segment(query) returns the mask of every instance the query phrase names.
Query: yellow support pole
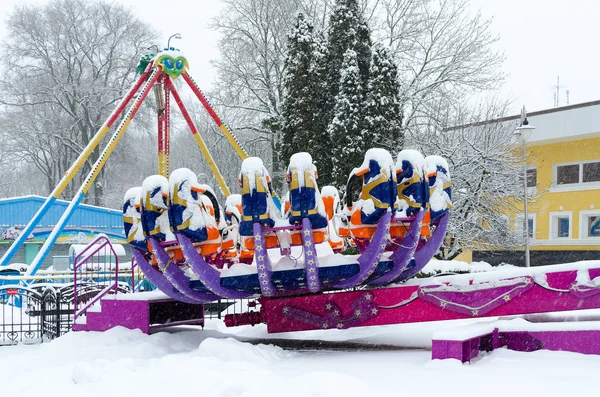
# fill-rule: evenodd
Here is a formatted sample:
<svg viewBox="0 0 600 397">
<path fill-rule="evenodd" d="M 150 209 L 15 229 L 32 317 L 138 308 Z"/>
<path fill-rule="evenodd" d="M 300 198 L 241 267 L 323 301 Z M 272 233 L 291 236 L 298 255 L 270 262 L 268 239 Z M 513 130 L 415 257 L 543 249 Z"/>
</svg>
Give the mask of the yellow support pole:
<svg viewBox="0 0 600 397">
<path fill-rule="evenodd" d="M 206 144 L 199 133 L 180 97 L 177 91 L 168 77 L 165 89 L 170 91 L 173 96 L 187 123 L 197 144 L 208 163 L 211 170 L 215 176 L 224 195 L 228 197 L 231 193 L 215 162 L 210 153 Z"/>
</svg>

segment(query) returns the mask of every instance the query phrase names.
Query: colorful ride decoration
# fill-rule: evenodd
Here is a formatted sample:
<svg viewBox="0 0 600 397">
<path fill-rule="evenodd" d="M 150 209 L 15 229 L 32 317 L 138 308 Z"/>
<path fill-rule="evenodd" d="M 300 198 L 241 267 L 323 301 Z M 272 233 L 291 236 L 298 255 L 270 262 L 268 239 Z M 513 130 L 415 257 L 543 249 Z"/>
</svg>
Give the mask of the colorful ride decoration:
<svg viewBox="0 0 600 397">
<path fill-rule="evenodd" d="M 276 297 L 345 289 L 361 286 L 376 286 L 396 283 L 412 277 L 428 262 L 438 249 L 444 236 L 450 209 L 449 174 L 446 163 L 438 157 L 425 158 L 416 152 L 401 153 L 396 164 L 390 154 L 382 149 L 369 149 L 361 165 L 352 171 L 348 183 L 345 209 L 341 208 L 338 190 L 330 186 L 318 189 L 318 172 L 308 152 L 292 155 L 286 175 L 289 191 L 284 200 L 281 212 L 274 203 L 271 176 L 260 158 L 250 157 L 243 161 L 239 177 L 241 193 L 229 196 L 222 211 L 211 188 L 199 185 L 193 172 L 188 169 L 174 170 L 168 182 L 165 177 L 153 176 L 145 180 L 139 206 L 131 202 L 134 195 L 131 191 L 125 196 L 124 221 L 131 223 L 131 208 L 141 208 L 143 231 L 152 248 L 147 251 L 132 243 L 138 261 L 145 261 L 143 268 L 151 269 L 155 276 L 162 275 L 168 282 L 158 283 L 172 296 L 194 297 L 199 300 L 251 296 Z M 430 196 L 440 197 L 441 201 L 433 206 L 436 212 L 430 223 L 424 226 L 423 219 L 431 210 Z M 360 255 L 343 255 L 340 251 L 351 244 L 357 245 Z M 355 196 L 354 183 L 360 190 L 360 196 Z M 429 177 L 425 172 L 430 169 L 434 170 Z M 162 229 L 168 225 L 169 233 Z"/>
</svg>

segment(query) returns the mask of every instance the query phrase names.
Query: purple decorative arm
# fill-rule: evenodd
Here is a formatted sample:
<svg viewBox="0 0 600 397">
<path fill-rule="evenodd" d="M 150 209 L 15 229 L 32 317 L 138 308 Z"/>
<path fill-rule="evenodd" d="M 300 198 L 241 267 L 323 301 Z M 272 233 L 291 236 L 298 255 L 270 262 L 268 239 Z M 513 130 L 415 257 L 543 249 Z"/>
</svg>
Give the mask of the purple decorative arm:
<svg viewBox="0 0 600 397">
<path fill-rule="evenodd" d="M 190 280 L 173 260 L 169 256 L 158 240 L 152 238 L 148 238 L 152 247 L 154 255 L 157 260 L 160 269 L 171 284 L 184 295 L 189 298 L 200 301 L 205 301 L 208 297 L 212 300 L 218 300 L 219 296 L 204 293 L 193 290 L 190 287 Z"/>
<path fill-rule="evenodd" d="M 394 282 L 403 272 L 415 253 L 419 241 L 422 224 L 422 219 L 425 212 L 422 208 L 412 222 L 401 243 L 395 250 L 390 259 L 393 259 L 394 266 L 391 270 L 380 277 L 370 282 L 369 285 L 379 286 Z"/>
<path fill-rule="evenodd" d="M 391 211 L 387 211 L 380 219 L 376 230 L 367 249 L 360 256 L 357 261 L 358 261 L 360 268 L 359 272 L 355 275 L 343 281 L 336 284 L 335 287 L 340 289 L 351 288 L 363 283 L 373 274 L 378 264 L 387 245 L 387 240 L 389 233 L 391 218 Z"/>
<path fill-rule="evenodd" d="M 314 293 L 320 291 L 321 288 L 319 276 L 318 261 L 312 231 L 312 226 L 310 220 L 307 218 L 302 218 L 302 238 L 304 254 L 305 265 L 306 281 L 309 291 Z"/>
<path fill-rule="evenodd" d="M 187 263 L 191 265 L 192 269 L 196 274 L 201 282 L 212 292 L 220 297 L 234 299 L 240 299 L 249 297 L 252 294 L 232 290 L 221 286 L 220 283 L 220 272 L 205 261 L 203 257 L 197 252 L 191 240 L 186 236 L 182 234 L 177 234 L 177 238 L 180 244 Z"/>
<path fill-rule="evenodd" d="M 174 290 L 173 286 L 161 272 L 153 268 L 148 262 L 141 251 L 132 247 L 132 252 L 139 267 L 149 280 L 151 282 L 161 291 L 171 298 L 182 302 L 195 304 L 199 303 L 197 300 L 189 298 L 182 294 L 181 292 Z M 214 299 L 208 299 L 204 302 L 209 302 Z"/>
<path fill-rule="evenodd" d="M 395 281 L 397 282 L 406 280 L 416 275 L 431 259 L 439 249 L 443 241 L 445 236 L 450 215 L 450 213 L 448 212 L 441 217 L 439 222 L 430 239 L 419 249 L 417 251 L 414 256 L 415 266 L 404 271 Z"/>
<path fill-rule="evenodd" d="M 253 234 L 255 246 L 255 262 L 256 264 L 262 296 L 271 297 L 275 295 L 276 291 L 272 283 L 271 278 L 272 266 L 268 254 L 261 224 L 257 222 L 253 224 Z"/>
</svg>

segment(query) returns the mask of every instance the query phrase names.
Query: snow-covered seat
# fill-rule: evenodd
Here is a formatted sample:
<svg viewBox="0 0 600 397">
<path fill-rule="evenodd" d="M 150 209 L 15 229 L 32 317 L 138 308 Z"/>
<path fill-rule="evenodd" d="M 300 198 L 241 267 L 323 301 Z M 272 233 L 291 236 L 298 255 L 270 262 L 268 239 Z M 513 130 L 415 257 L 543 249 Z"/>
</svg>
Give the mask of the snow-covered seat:
<svg viewBox="0 0 600 397">
<path fill-rule="evenodd" d="M 310 220 L 313 230 L 313 238 L 315 243 L 322 243 L 327 237 L 327 230 L 328 222 L 324 206 L 318 189 L 317 180 L 317 170 L 312 162 L 312 158 L 309 153 L 301 152 L 291 156 L 286 176 L 289 188 L 289 216 L 288 218 L 290 225 L 302 224 L 302 219 L 306 218 Z M 300 233 L 294 232 L 292 235 L 292 245 L 298 245 L 302 244 L 302 239 Z"/>
<path fill-rule="evenodd" d="M 128 190 L 124 196 L 123 217 L 124 229 L 127 241 L 130 245 L 143 251 L 147 251 L 148 249 L 146 240 L 143 231 L 141 223 L 141 197 L 142 187 L 135 187 Z"/>
<path fill-rule="evenodd" d="M 170 203 L 169 208 L 169 217 L 172 228 L 175 233 L 181 233 L 190 238 L 204 256 L 211 255 L 221 250 L 221 239 L 218 225 L 220 218 L 220 209 L 214 193 L 210 187 L 198 184 L 196 176 L 192 171 L 186 168 L 174 170 L 170 177 L 169 186 Z"/>
<path fill-rule="evenodd" d="M 446 160 L 439 156 L 429 156 L 425 158 L 425 169 L 429 179 L 430 195 L 429 199 L 431 218 L 431 222 L 434 222 L 448 211 L 452 207 L 451 194 L 451 181 L 448 164 Z"/>
<path fill-rule="evenodd" d="M 179 251 L 172 251 L 172 246 L 178 246 L 176 239 L 170 228 L 168 205 L 169 199 L 169 182 L 165 177 L 158 175 L 154 175 L 145 179 L 142 185 L 141 216 L 141 222 L 144 234 L 147 239 L 152 238 L 163 244 L 166 250 L 170 250 L 169 255 L 177 261 L 183 261 L 183 254 Z M 149 244 L 149 251 L 152 252 L 152 248 Z M 157 263 L 155 258 L 152 263 Z"/>
<path fill-rule="evenodd" d="M 224 213 L 224 220 L 227 226 L 226 231 L 223 235 L 223 249 L 227 251 L 226 256 L 230 258 L 238 256 L 237 249 L 237 245 L 239 238 L 239 227 L 242 215 L 242 200 L 240 194 L 232 194 L 226 198 Z"/>
<path fill-rule="evenodd" d="M 141 221 L 144 234 L 147 238 L 154 238 L 160 241 L 169 241 L 176 240 L 170 230 L 168 208 L 168 200 L 169 196 L 168 189 L 169 184 L 165 177 L 158 175 L 153 175 L 144 180 L 142 186 L 142 192 Z"/>
<path fill-rule="evenodd" d="M 395 205 L 397 193 L 397 186 L 393 158 L 386 149 L 373 148 L 368 150 L 361 166 L 353 170 L 349 178 L 347 188 L 347 205 L 350 210 L 350 219 L 349 226 L 351 235 L 356 238 L 371 238 L 381 217 Z M 356 180 L 362 178 L 361 199 L 354 203 L 352 201 L 352 187 Z"/>
<path fill-rule="evenodd" d="M 425 160 L 422 154 L 415 150 L 407 149 L 402 151 L 398 154 L 395 168 L 398 184 L 398 197 L 396 203 L 396 218 L 413 218 L 423 208 L 427 209 L 429 198 L 429 189 L 428 180 L 424 172 Z M 408 229 L 408 224 L 396 223 L 392 225 L 390 232 L 393 237 L 405 236 L 404 235 Z M 423 226 L 420 234 L 425 237 L 429 237 L 429 215 L 427 212 L 423 219 Z"/>
<path fill-rule="evenodd" d="M 242 240 L 243 249 L 250 250 L 254 250 L 254 238 L 248 238 L 253 236 L 253 224 L 258 223 L 265 227 L 273 227 L 275 224 L 276 208 L 272 198 L 272 192 L 270 176 L 261 159 L 256 157 L 250 157 L 243 160 L 239 181 L 241 185 L 242 195 L 242 217 L 239 230 Z M 264 236 L 268 248 L 277 247 L 277 237 L 271 233 Z"/>
<path fill-rule="evenodd" d="M 335 253 L 343 251 L 345 247 L 345 240 L 341 238 L 338 223 L 338 219 L 335 215 L 340 211 L 340 199 L 338 190 L 332 186 L 324 186 L 321 191 L 321 196 L 324 206 L 329 226 L 329 237 L 328 242 Z"/>
</svg>

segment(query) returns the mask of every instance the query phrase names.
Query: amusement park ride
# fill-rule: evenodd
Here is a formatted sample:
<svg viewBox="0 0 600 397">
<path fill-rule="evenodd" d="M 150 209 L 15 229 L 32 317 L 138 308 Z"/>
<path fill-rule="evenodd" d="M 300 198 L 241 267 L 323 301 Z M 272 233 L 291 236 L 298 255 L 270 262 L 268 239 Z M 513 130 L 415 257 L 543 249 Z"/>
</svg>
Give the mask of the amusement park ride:
<svg viewBox="0 0 600 397">
<path fill-rule="evenodd" d="M 29 275 L 34 275 L 76 207 L 80 203 L 149 93 L 154 90 L 158 106 L 158 144 L 159 172 L 125 194 L 123 212 L 125 232 L 137 264 L 151 282 L 172 300 L 191 305 L 200 305 L 222 299 L 258 298 L 262 310 L 228 316 L 225 321 L 228 326 L 266 323 L 270 332 L 278 332 L 352 327 L 584 309 L 600 307 L 600 269 L 584 265 L 568 268 L 525 269 L 502 279 L 468 275 L 431 279 L 412 279 L 431 259 L 442 243 L 450 217 L 451 199 L 450 171 L 445 160 L 437 156 L 424 157 L 414 150 L 401 150 L 396 160 L 384 149 L 370 149 L 349 177 L 343 206 L 336 188 L 329 186 L 318 188 L 318 173 L 308 153 L 297 153 L 291 157 L 286 176 L 289 192 L 280 203 L 272 188 L 271 177 L 260 158 L 250 157 L 213 109 L 188 72 L 187 60 L 180 51 L 171 47 L 143 58 L 139 67 L 141 75 L 41 208 L 0 261 L 0 265 L 7 264 L 49 207 L 60 195 L 87 158 L 119 118 L 129 102 L 133 102 L 74 198 L 28 270 Z M 182 77 L 243 161 L 239 177 L 241 195 L 231 193 L 172 81 Z M 170 170 L 170 134 L 171 98 L 176 103 L 227 200 L 222 208 L 210 186 L 199 184 L 194 173 L 188 169 Z M 447 339 L 434 355 L 470 359 L 481 345 L 501 346 L 497 331 L 461 340 L 456 355 Z M 78 329 L 105 329 L 116 324 L 147 329 L 149 324 L 138 324 L 123 299 L 120 306 L 95 326 L 90 319 Z M 355 255 L 342 255 L 350 244 L 360 252 Z M 361 187 L 359 192 L 352 190 L 358 181 Z"/>
</svg>

